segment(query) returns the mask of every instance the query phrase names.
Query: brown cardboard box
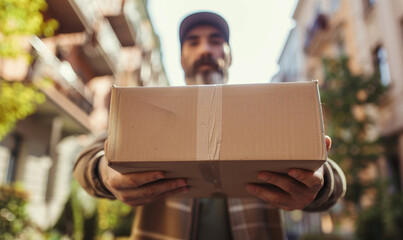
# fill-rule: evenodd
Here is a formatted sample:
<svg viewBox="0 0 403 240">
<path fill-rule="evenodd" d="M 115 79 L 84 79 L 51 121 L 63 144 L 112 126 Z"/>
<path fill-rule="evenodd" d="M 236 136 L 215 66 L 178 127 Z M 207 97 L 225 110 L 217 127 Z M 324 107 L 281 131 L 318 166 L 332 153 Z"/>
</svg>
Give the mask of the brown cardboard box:
<svg viewBox="0 0 403 240">
<path fill-rule="evenodd" d="M 170 178 L 187 178 L 192 190 L 182 195 L 186 197 L 207 197 L 224 194 L 230 197 L 250 197 L 245 188 L 246 183 L 259 183 L 257 172 L 265 170 L 286 173 L 289 168 L 317 169 L 325 162 L 327 155 L 322 115 L 317 81 L 310 82 L 253 84 L 249 85 L 216 85 L 173 87 L 113 87 L 112 92 L 110 120 L 109 125 L 107 157 L 111 167 L 123 173 L 160 170 L 165 171 Z"/>
</svg>

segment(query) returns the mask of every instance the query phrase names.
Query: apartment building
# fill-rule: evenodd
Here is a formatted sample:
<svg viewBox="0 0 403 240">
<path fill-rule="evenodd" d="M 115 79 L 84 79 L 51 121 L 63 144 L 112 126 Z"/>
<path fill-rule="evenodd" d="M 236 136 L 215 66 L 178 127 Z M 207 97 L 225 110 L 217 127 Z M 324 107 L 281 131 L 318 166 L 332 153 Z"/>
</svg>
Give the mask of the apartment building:
<svg viewBox="0 0 403 240">
<path fill-rule="evenodd" d="M 323 72 L 322 57 L 336 57 L 344 55 L 349 57 L 349 69 L 356 74 L 371 75 L 375 70 L 379 70 L 382 84 L 388 88 L 386 99 L 378 109 L 377 120 L 380 135 L 397 139 L 393 146 L 396 150 L 397 159 L 388 159 L 389 163 L 393 166 L 392 170 L 400 177 L 400 186 L 403 187 L 403 71 L 401 65 L 403 61 L 403 0 L 300 0 L 297 5 L 293 16 L 295 26 L 290 33 L 278 61 L 280 71 L 273 77 L 272 81 L 277 82 L 318 80 L 323 83 Z"/>
<path fill-rule="evenodd" d="M 73 167 L 75 158 L 84 145 L 95 135 L 105 130 L 107 126 L 110 89 L 112 84 L 124 86 L 167 86 L 168 82 L 161 59 L 159 40 L 154 31 L 147 12 L 147 0 L 47 0 L 48 8 L 44 14 L 45 18 L 55 18 L 60 24 L 54 36 L 46 38 L 34 36 L 26 40 L 27 47 L 34 57 L 34 61 L 29 64 L 19 59 L 15 60 L 2 59 L 3 68 L 0 72 L 1 78 L 11 81 L 28 80 L 36 84 L 46 97 L 46 102 L 40 105 L 34 114 L 17 123 L 16 127 L 0 144 L 0 184 L 21 182 L 30 195 L 28 211 L 32 219 L 41 227 L 45 228 L 52 225 L 57 219 L 62 210 L 69 193 Z M 46 86 L 40 84 L 45 79 L 50 79 L 52 85 Z"/>
</svg>

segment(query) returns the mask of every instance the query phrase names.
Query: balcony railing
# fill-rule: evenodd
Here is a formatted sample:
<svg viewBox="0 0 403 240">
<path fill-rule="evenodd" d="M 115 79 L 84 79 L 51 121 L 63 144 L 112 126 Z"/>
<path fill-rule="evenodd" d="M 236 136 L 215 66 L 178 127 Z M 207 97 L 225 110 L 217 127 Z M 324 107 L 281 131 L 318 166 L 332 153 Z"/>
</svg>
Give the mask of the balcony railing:
<svg viewBox="0 0 403 240">
<path fill-rule="evenodd" d="M 323 42 L 323 38 L 326 34 L 328 32 L 329 24 L 329 20 L 327 15 L 323 14 L 318 14 L 313 24 L 309 30 L 307 36 L 304 47 L 305 52 L 309 54 L 315 54 L 317 49 L 319 48 L 321 42 Z"/>
<path fill-rule="evenodd" d="M 105 16 L 109 21 L 118 38 L 120 42 L 123 47 L 130 46 L 134 46 L 136 43 L 137 29 L 139 28 L 140 16 L 136 8 L 136 3 L 132 0 L 125 0 L 123 6 L 118 13 L 109 13 Z"/>
<path fill-rule="evenodd" d="M 92 98 L 92 94 L 88 87 L 85 85 L 75 73 L 70 64 L 66 61 L 61 62 L 47 47 L 38 37 L 32 37 L 31 44 L 35 50 L 39 57 L 37 61 L 39 61 L 42 65 L 41 70 L 36 74 L 40 74 L 43 77 L 51 77 L 56 84 L 55 88 L 59 90 L 59 92 L 66 96 L 67 98 L 81 109 L 87 114 L 91 112 L 93 108 Z"/>
<path fill-rule="evenodd" d="M 99 32 L 97 36 L 97 40 L 102 49 L 108 56 L 110 60 L 112 65 L 116 65 L 118 59 L 120 47 L 120 43 L 108 21 L 104 21 L 100 26 Z"/>
<path fill-rule="evenodd" d="M 94 72 L 96 76 L 108 75 L 112 75 L 118 71 L 118 58 L 120 51 L 121 45 L 112 28 L 108 21 L 104 19 L 100 24 L 97 32 L 94 32 L 94 34 L 89 36 L 89 38 L 83 46 L 80 46 L 81 50 Z"/>
</svg>

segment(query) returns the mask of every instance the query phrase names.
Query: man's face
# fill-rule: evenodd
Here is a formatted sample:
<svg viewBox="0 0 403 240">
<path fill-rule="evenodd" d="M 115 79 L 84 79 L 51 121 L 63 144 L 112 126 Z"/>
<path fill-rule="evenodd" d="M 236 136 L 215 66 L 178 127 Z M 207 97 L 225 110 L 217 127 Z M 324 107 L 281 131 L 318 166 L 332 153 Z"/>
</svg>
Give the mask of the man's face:
<svg viewBox="0 0 403 240">
<path fill-rule="evenodd" d="M 182 45 L 181 62 L 185 75 L 187 85 L 202 84 L 217 84 L 224 83 L 230 63 L 230 57 L 225 55 L 229 55 L 229 47 L 222 34 L 217 28 L 209 25 L 200 25 L 190 30 L 185 37 Z"/>
</svg>

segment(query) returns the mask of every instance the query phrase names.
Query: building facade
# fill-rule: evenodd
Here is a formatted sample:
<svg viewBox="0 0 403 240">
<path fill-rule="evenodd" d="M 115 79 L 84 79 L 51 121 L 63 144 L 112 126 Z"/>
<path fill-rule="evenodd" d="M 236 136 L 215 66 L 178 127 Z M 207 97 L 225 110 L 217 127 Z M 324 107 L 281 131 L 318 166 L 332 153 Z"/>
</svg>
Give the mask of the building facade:
<svg viewBox="0 0 403 240">
<path fill-rule="evenodd" d="M 400 179 L 400 186 L 403 190 L 403 69 L 401 65 L 403 61 L 403 0 L 397 0 L 299 0 L 293 15 L 295 26 L 290 33 L 288 39 L 278 60 L 279 72 L 273 77 L 272 81 L 277 82 L 318 80 L 322 84 L 324 77 L 322 59 L 324 57 L 336 58 L 340 56 L 349 56 L 348 66 L 353 74 L 372 75 L 375 70 L 379 71 L 382 84 L 388 87 L 386 98 L 377 109 L 377 126 L 381 136 L 397 139 L 392 147 L 396 150 L 397 159 L 387 159 L 392 166 L 396 166 L 395 173 Z M 345 219 L 345 230 L 349 232 L 348 223 L 349 219 Z"/>
<path fill-rule="evenodd" d="M 35 83 L 46 96 L 46 102 L 40 105 L 34 114 L 17 123 L 16 127 L 0 144 L 0 185 L 21 182 L 29 195 L 28 214 L 41 228 L 51 227 L 59 217 L 69 194 L 74 161 L 80 150 L 92 137 L 107 129 L 110 89 L 112 84 L 123 86 L 166 86 L 168 83 L 161 59 L 159 39 L 154 31 L 147 12 L 147 0 L 47 0 L 48 8 L 44 14 L 44 18 L 52 18 L 58 20 L 59 26 L 54 36 L 45 38 L 34 36 L 26 40 L 27 49 L 34 55 L 33 62 L 28 64 L 20 59 L 2 59 L 1 64 L 0 78 L 10 81 L 27 81 Z M 45 79 L 52 84 L 42 84 Z"/>
</svg>

